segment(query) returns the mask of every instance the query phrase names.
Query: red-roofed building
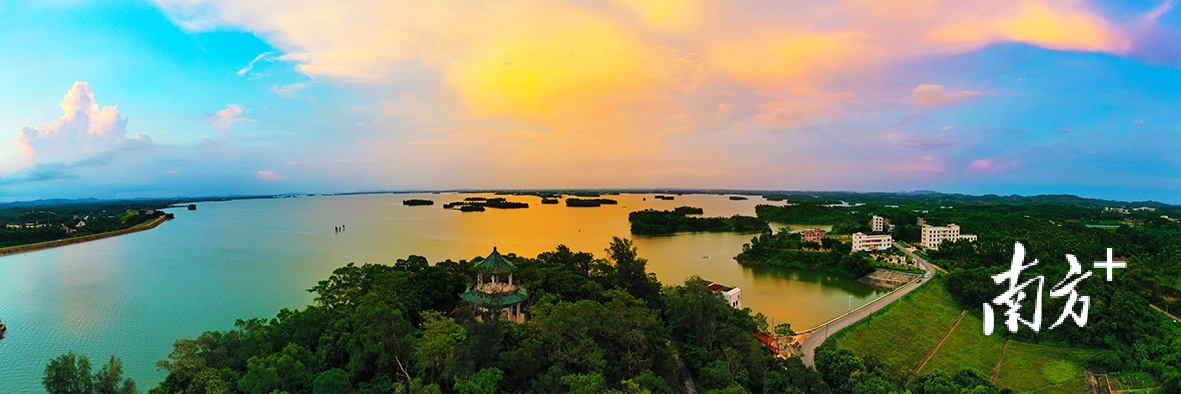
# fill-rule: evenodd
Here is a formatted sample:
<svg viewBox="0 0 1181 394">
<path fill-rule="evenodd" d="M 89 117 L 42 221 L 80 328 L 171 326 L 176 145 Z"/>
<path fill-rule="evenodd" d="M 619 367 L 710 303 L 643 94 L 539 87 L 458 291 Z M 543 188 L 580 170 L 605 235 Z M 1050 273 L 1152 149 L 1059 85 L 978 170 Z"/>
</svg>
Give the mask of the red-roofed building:
<svg viewBox="0 0 1181 394">
<path fill-rule="evenodd" d="M 741 300 L 741 289 L 737 287 L 731 287 L 719 284 L 711 281 L 707 288 L 712 291 L 721 293 L 729 305 L 737 309 L 742 309 Z"/>
<path fill-rule="evenodd" d="M 779 349 L 776 343 L 777 342 L 775 338 L 771 336 L 761 332 L 755 332 L 754 334 L 755 338 L 759 340 L 771 353 L 772 357 L 777 357 L 779 353 Z"/>
</svg>

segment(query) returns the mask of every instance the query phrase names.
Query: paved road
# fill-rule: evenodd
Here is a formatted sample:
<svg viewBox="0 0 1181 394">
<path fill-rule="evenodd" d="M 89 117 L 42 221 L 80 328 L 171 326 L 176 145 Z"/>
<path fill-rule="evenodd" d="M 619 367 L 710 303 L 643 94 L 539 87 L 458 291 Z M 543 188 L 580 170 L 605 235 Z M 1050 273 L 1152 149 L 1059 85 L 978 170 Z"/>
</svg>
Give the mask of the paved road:
<svg viewBox="0 0 1181 394">
<path fill-rule="evenodd" d="M 813 366 L 815 349 L 819 346 L 831 335 L 890 304 L 923 284 L 927 283 L 929 279 L 925 279 L 917 283 L 913 282 L 906 284 L 884 297 L 877 299 L 868 305 L 843 316 L 822 326 L 817 327 L 801 344 L 801 349 L 803 353 L 802 360 L 806 365 Z M 903 251 L 921 264 L 928 276 L 934 271 L 935 267 L 910 251 L 899 247 L 898 243 L 894 243 L 895 247 Z"/>
</svg>

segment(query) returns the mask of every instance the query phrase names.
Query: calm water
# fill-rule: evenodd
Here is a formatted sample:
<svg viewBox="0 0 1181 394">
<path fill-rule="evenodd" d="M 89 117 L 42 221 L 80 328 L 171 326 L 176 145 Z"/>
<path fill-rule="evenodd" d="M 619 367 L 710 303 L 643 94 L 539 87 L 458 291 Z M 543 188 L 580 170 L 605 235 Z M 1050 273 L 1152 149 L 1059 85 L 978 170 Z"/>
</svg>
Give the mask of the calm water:
<svg viewBox="0 0 1181 394">
<path fill-rule="evenodd" d="M 441 209 L 440 205 L 469 195 L 425 194 L 316 197 L 201 203 L 197 211 L 173 210 L 177 218 L 149 231 L 87 243 L 0 258 L 0 317 L 11 327 L 0 343 L 0 393 L 44 391 L 39 382 L 46 361 L 71 349 L 89 355 L 96 367 L 112 354 L 122 358 L 126 372 L 146 390 L 165 376 L 154 364 L 167 356 L 175 339 L 195 337 L 204 331 L 229 329 L 237 318 L 271 317 L 282 307 L 304 307 L 312 298 L 306 290 L 347 262 L 391 263 L 410 254 L 421 254 L 431 261 L 469 259 L 487 254 L 495 244 L 502 251 L 530 257 L 563 243 L 577 251 L 590 251 L 601 257 L 612 236 L 629 236 L 627 212 L 645 208 L 669 209 L 683 205 L 703 207 L 706 216 L 752 215 L 759 198 L 736 202 L 717 195 L 684 195 L 673 201 L 655 200 L 652 195 L 609 196 L 621 204 L 596 208 L 568 208 L 563 205 L 541 205 L 537 197 L 509 197 L 532 204 L 530 208 L 469 213 Z M 743 305 L 802 330 L 869 301 L 879 292 L 852 280 L 812 271 L 741 267 L 732 258 L 752 236 L 717 232 L 655 237 L 633 237 L 642 257 L 649 259 L 648 268 L 665 284 L 680 283 L 692 275 L 743 288 Z M 436 206 L 406 207 L 400 201 L 409 198 L 434 198 Z M 346 231 L 337 235 L 333 226 L 346 225 Z"/>
</svg>

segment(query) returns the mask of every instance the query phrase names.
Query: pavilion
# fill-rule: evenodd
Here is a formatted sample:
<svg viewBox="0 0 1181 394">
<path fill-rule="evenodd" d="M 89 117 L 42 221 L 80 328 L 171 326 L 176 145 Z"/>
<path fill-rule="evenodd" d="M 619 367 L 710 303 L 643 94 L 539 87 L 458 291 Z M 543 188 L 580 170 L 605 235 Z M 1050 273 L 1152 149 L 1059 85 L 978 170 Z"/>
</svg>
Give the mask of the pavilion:
<svg viewBox="0 0 1181 394">
<path fill-rule="evenodd" d="M 482 260 L 475 263 L 474 268 L 477 274 L 477 281 L 475 285 L 469 284 L 465 292 L 460 294 L 460 298 L 473 305 L 480 316 L 499 311 L 500 316 L 519 323 L 525 320 L 521 307 L 529 297 L 525 287 L 514 284 L 513 279 L 513 272 L 516 268 L 515 264 L 500 254 L 494 246 L 492 253 Z"/>
</svg>

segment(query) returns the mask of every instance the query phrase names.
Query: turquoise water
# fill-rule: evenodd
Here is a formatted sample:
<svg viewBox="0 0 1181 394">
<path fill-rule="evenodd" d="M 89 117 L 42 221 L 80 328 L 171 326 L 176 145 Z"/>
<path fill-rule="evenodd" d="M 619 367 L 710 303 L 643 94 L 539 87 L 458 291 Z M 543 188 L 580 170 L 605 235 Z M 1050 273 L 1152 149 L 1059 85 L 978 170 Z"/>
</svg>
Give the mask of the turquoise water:
<svg viewBox="0 0 1181 394">
<path fill-rule="evenodd" d="M 469 195 L 401 194 L 292 198 L 200 203 L 197 211 L 172 209 L 177 218 L 151 230 L 91 242 L 0 258 L 0 318 L 10 326 L 6 337 L 0 340 L 0 392 L 43 392 L 40 381 L 46 361 L 71 349 L 89 355 L 96 366 L 113 354 L 123 359 L 125 370 L 146 391 L 165 376 L 154 364 L 167 356 L 175 339 L 197 337 L 202 331 L 231 329 L 236 318 L 271 317 L 282 307 L 299 308 L 312 301 L 307 289 L 347 262 L 391 263 L 412 253 L 426 256 L 430 261 L 467 259 L 485 255 L 494 247 L 529 257 L 563 244 L 601 256 L 612 236 L 628 236 L 627 212 L 647 208 L 668 209 L 685 204 L 704 208 L 706 216 L 752 215 L 761 198 L 735 202 L 718 195 L 685 195 L 673 201 L 655 200 L 652 195 L 607 196 L 621 201 L 619 205 L 594 208 L 569 208 L 562 205 L 540 205 L 538 197 L 509 197 L 532 205 L 527 209 L 464 213 L 440 208 L 442 203 L 461 199 Z M 657 237 L 634 237 L 641 256 L 649 259 L 648 267 L 665 284 L 680 283 L 691 275 L 742 288 L 744 305 L 802 330 L 869 301 L 880 292 L 855 281 L 814 271 L 742 267 L 732 260 L 752 235 L 724 233 L 691 233 Z M 411 198 L 434 198 L 436 206 L 406 207 L 400 201 Z M 343 233 L 333 231 L 338 224 L 347 226 Z"/>
</svg>

